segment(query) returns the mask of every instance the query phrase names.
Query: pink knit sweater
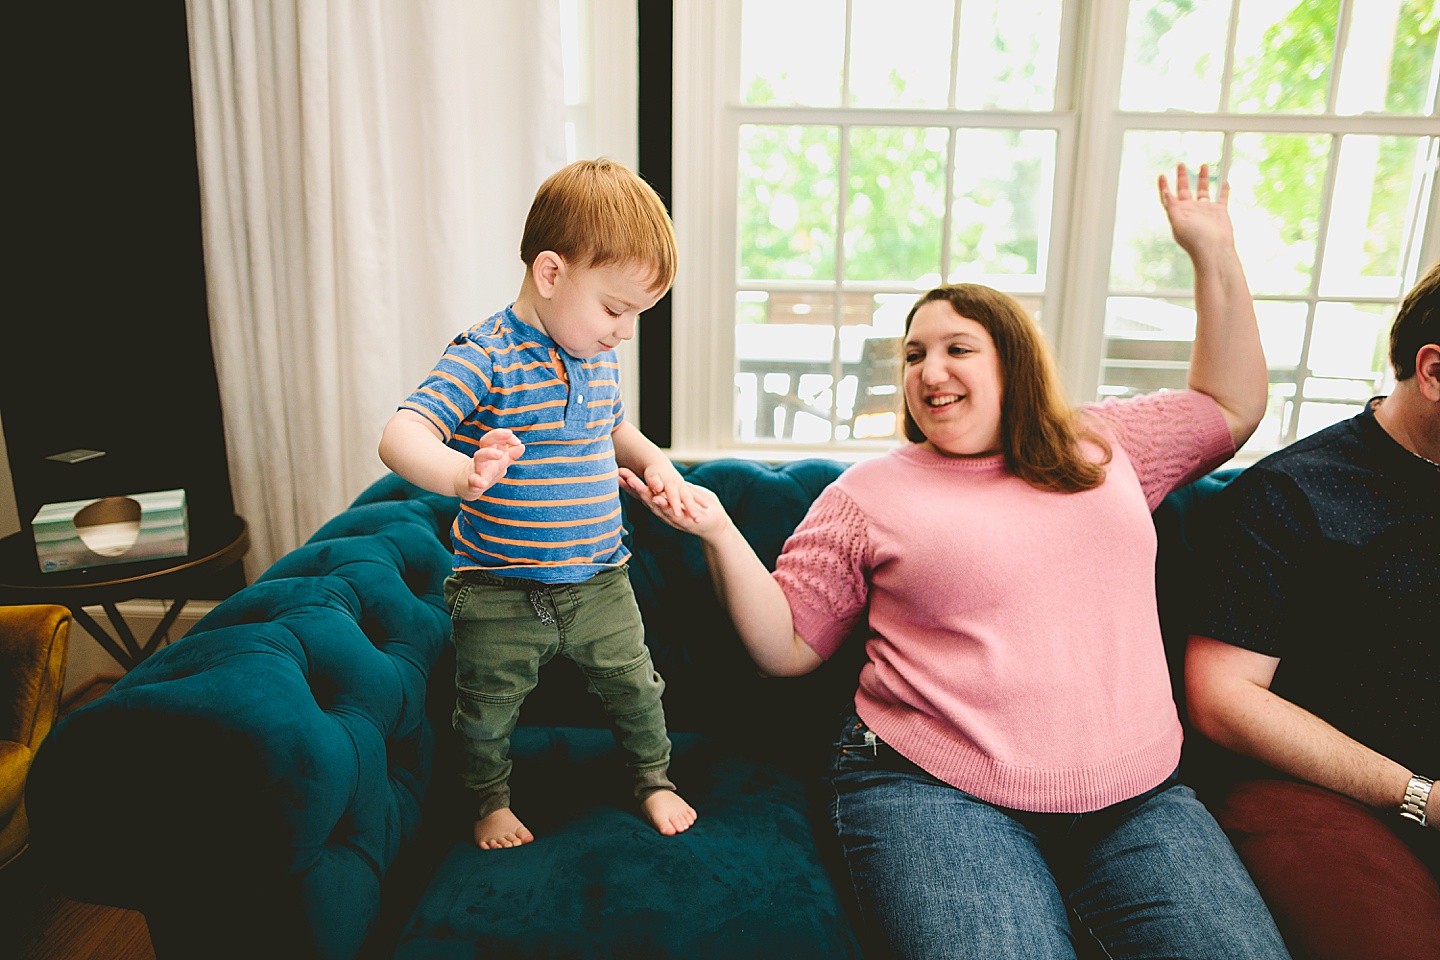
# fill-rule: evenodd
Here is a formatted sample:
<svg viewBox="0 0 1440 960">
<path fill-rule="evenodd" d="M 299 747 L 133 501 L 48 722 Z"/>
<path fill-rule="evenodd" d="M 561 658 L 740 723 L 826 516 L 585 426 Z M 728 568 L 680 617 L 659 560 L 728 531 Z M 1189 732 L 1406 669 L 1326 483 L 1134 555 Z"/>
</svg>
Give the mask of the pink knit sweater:
<svg viewBox="0 0 1440 960">
<path fill-rule="evenodd" d="M 909 444 L 852 467 L 824 491 L 785 546 L 775 576 L 789 600 L 798 634 L 822 657 L 830 657 L 868 606 L 868 660 L 860 675 L 856 703 L 860 716 L 885 742 L 934 776 L 985 800 L 1011 808 L 1049 812 L 1089 812 L 1138 795 L 1163 781 L 1177 766 L 1182 736 L 1172 696 L 1157 614 L 1154 578 L 1156 540 L 1150 513 L 1167 492 L 1226 461 L 1235 448 L 1218 406 L 1206 395 L 1179 390 L 1085 407 L 1096 429 L 1111 441 L 1113 456 L 1105 482 L 1092 490 L 1071 494 L 1040 491 L 1007 472 L 1002 457 L 952 458 Z"/>
</svg>

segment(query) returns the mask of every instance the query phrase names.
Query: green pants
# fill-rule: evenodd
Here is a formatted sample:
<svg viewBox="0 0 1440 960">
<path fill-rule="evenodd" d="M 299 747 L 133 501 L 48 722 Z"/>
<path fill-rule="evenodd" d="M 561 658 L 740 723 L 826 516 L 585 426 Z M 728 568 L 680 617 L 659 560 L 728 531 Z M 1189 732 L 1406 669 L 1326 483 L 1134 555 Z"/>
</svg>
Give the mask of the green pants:
<svg viewBox="0 0 1440 960">
<path fill-rule="evenodd" d="M 659 789 L 675 789 L 667 775 L 670 753 L 661 698 L 665 683 L 654 669 L 643 636 L 643 624 L 624 566 L 579 583 L 550 584 L 469 570 L 450 575 L 445 584 L 446 602 L 451 612 L 456 659 L 456 703 L 451 722 L 465 744 L 464 785 L 476 793 L 477 820 L 510 804 L 508 743 L 525 696 L 536 687 L 539 668 L 558 654 L 572 660 L 586 676 L 589 690 L 600 697 L 621 747 L 627 754 L 637 799 Z"/>
</svg>

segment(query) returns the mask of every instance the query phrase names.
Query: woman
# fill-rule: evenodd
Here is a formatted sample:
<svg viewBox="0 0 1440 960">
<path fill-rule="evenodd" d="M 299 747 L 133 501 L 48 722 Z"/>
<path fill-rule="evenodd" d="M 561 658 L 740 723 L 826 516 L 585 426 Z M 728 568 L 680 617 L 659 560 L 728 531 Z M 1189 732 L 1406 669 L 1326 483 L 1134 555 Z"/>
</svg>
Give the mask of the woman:
<svg viewBox="0 0 1440 960">
<path fill-rule="evenodd" d="M 1188 389 L 1069 409 L 1035 323 L 1012 298 L 977 284 L 938 288 L 923 296 L 907 318 L 903 373 L 908 444 L 851 468 L 824 491 L 788 542 L 772 577 L 708 491 L 696 489 L 700 517 L 675 520 L 659 497 L 631 475 L 625 485 L 664 519 L 701 537 L 717 590 L 756 665 L 778 677 L 807 673 L 833 654 L 858 617 L 868 616 L 867 662 L 837 740 L 830 773 L 834 820 L 865 928 L 902 957 L 1074 957 L 1074 929 L 1117 956 L 1249 958 L 1287 955 L 1269 914 L 1226 838 L 1193 793 L 1175 779 L 1181 740 L 1159 628 L 1153 582 L 1155 535 L 1149 512 L 1167 492 L 1227 460 L 1258 424 L 1266 403 L 1266 366 L 1227 208 L 1228 184 L 1211 201 L 1208 169 L 1202 165 L 1194 193 L 1182 164 L 1172 191 L 1162 175 L 1159 194 L 1176 240 L 1195 263 L 1197 325 Z"/>
</svg>

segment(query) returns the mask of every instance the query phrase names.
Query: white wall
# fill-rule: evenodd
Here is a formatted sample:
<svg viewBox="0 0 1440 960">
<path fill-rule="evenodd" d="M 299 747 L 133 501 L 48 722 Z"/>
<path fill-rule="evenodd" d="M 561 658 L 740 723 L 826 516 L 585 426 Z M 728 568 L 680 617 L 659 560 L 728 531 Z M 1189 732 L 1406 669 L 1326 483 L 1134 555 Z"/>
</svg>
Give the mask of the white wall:
<svg viewBox="0 0 1440 960">
<path fill-rule="evenodd" d="M 16 501 L 3 429 L 3 422 L 0 422 L 0 537 L 7 536 L 19 532 L 20 526 Z"/>
</svg>

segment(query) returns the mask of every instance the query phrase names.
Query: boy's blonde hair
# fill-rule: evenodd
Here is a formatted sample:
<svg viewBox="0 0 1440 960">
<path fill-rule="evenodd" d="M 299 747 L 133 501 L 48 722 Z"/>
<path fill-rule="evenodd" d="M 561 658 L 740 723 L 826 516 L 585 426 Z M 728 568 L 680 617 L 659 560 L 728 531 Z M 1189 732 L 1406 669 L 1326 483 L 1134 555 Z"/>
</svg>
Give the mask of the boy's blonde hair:
<svg viewBox="0 0 1440 960">
<path fill-rule="evenodd" d="M 540 253 L 550 249 L 570 263 L 581 267 L 634 264 L 651 271 L 654 281 L 651 290 L 668 291 L 676 275 L 678 256 L 673 226 L 662 200 L 650 185 L 623 165 L 604 158 L 573 162 L 549 177 L 538 190 L 528 214 L 521 243 L 521 259 L 528 269 Z"/>
</svg>

